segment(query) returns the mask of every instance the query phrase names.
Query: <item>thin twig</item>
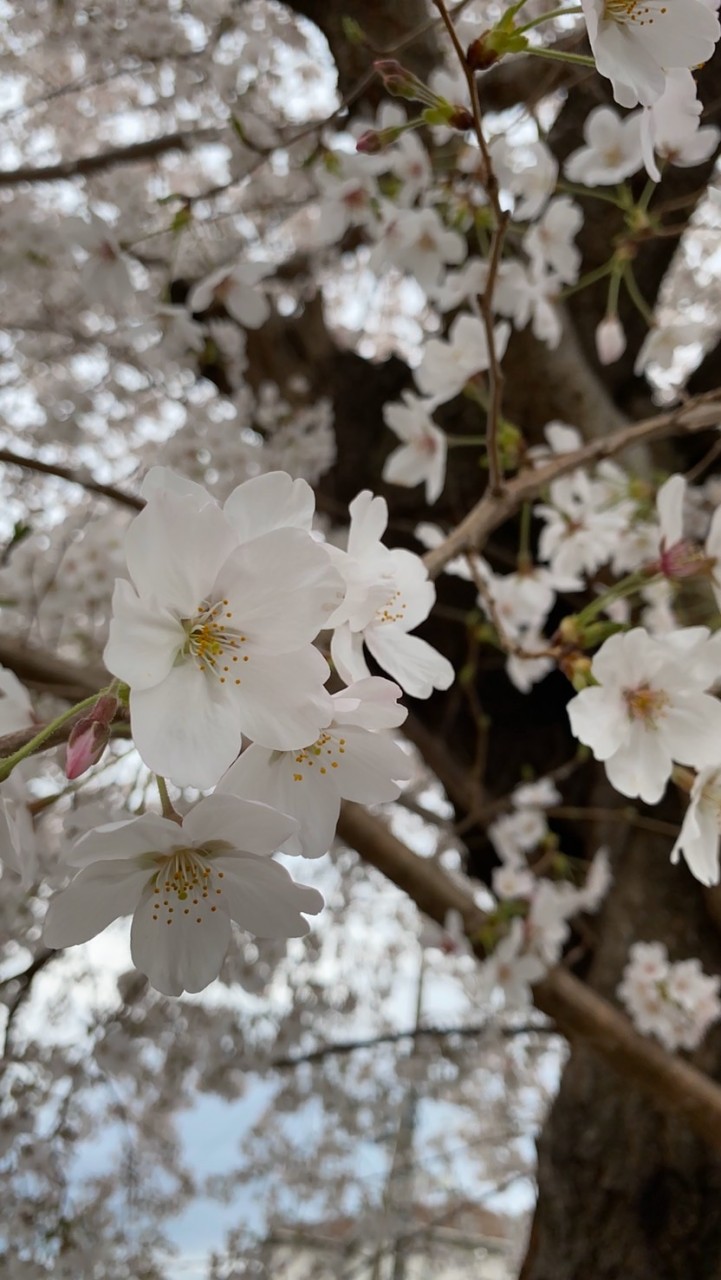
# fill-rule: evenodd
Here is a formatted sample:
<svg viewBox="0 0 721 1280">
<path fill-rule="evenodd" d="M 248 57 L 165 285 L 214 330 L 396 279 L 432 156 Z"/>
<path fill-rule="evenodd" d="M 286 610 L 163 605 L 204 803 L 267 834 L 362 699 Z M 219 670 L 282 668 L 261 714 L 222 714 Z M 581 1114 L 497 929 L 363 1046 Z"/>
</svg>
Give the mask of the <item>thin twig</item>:
<svg viewBox="0 0 721 1280">
<path fill-rule="evenodd" d="M 503 387 L 503 375 L 495 341 L 495 318 L 493 310 L 493 297 L 509 216 L 500 206 L 499 189 L 483 127 L 481 109 L 475 73 L 470 67 L 444 0 L 433 0 L 452 42 L 467 84 L 470 99 L 474 133 L 477 139 L 483 162 L 484 175 L 483 182 L 494 216 L 494 226 L 491 239 L 485 288 L 480 300 L 480 309 L 485 331 L 489 362 L 488 374 L 489 392 L 486 425 L 486 445 L 489 477 L 488 488 L 491 495 L 496 496 L 503 492 L 503 477 L 499 449 L 499 432 Z"/>
</svg>

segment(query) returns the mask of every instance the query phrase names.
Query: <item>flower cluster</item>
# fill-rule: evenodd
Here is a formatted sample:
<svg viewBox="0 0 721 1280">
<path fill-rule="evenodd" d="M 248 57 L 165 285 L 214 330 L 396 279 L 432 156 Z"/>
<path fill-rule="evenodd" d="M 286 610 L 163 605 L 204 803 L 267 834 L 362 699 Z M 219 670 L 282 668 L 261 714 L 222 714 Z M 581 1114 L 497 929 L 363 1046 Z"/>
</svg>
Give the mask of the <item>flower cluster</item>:
<svg viewBox="0 0 721 1280">
<path fill-rule="evenodd" d="M 316 913 L 323 902 L 316 890 L 297 884 L 270 855 L 278 850 L 315 859 L 332 844 L 342 798 L 373 804 L 395 798 L 409 773 L 408 758 L 387 733 L 405 720 L 398 684 L 369 674 L 362 652 L 363 644 L 409 693 L 422 697 L 452 682 L 453 668 L 426 642 L 408 633 L 426 618 L 436 596 L 421 560 L 410 552 L 387 550 L 380 541 L 388 519 L 385 502 L 365 491 L 353 502 L 347 550 L 325 545 L 311 534 L 315 498 L 306 481 L 271 472 L 236 487 L 222 506 L 199 485 L 163 468 L 153 468 L 143 484 L 144 508 L 129 528 L 124 544 L 129 578 L 117 580 L 105 660 L 109 671 L 129 689 L 130 730 L 146 767 L 180 787 L 218 788 L 181 817 L 165 804 L 163 818 L 150 815 L 96 828 L 78 841 L 68 858 L 79 873 L 50 906 L 44 933 L 49 946 L 65 946 L 92 937 L 118 916 L 133 913 L 131 948 L 135 963 L 166 995 L 200 990 L 217 975 L 227 950 L 232 920 L 262 937 L 294 937 L 308 930 L 302 912 Z M 95 738 L 100 712 L 96 706 L 73 732 L 71 751 L 74 772 L 97 758 Z M 327 629 L 337 671 L 350 682 L 332 695 L 325 688 L 330 668 L 314 641 Z"/>
<path fill-rule="evenodd" d="M 710 1026 L 721 1017 L 720 977 L 703 974 L 700 962 L 695 958 L 671 963 L 666 946 L 659 942 L 638 942 L 632 946 L 617 994 L 639 1031 L 654 1036 L 670 1051 L 678 1049 L 693 1050 L 700 1044 Z"/>
</svg>

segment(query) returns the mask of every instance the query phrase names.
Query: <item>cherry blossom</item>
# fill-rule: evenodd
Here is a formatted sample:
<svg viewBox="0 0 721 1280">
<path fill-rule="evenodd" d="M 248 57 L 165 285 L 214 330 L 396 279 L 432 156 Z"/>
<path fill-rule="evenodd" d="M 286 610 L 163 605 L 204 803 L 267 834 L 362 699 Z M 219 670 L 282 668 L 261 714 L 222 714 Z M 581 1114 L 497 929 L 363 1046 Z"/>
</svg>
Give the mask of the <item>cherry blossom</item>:
<svg viewBox="0 0 721 1280">
<path fill-rule="evenodd" d="M 623 0 L 581 0 L 592 52 L 599 73 L 612 81 L 615 101 L 629 109 L 637 105 L 652 106 L 662 95 L 666 85 L 666 72 L 670 69 L 695 67 L 711 58 L 721 30 L 716 16 L 701 0 L 687 0 L 671 6 L 659 0 L 635 0 L 630 4 Z"/>
<path fill-rule="evenodd" d="M 425 482 L 426 498 L 429 505 L 435 502 L 442 492 L 445 482 L 447 439 L 445 434 L 430 417 L 436 401 L 419 399 L 409 391 L 404 391 L 403 402 L 388 403 L 384 406 L 383 415 L 386 422 L 403 443 L 388 457 L 383 468 L 383 478 L 389 482 L 410 487 Z"/>
<path fill-rule="evenodd" d="M 228 500 L 224 513 L 210 498 L 202 506 L 195 492 L 179 493 L 170 489 L 150 494 L 145 508 L 133 521 L 126 538 L 127 563 L 132 582 L 117 581 L 113 598 L 113 615 L 105 658 L 108 669 L 130 686 L 131 723 L 137 748 L 150 768 L 182 785 L 212 786 L 239 752 L 242 732 L 262 744 L 281 751 L 308 743 L 330 717 L 330 699 L 323 689 L 328 666 L 311 643 L 337 604 L 340 584 L 323 548 L 303 528 L 273 528 L 239 545 L 239 531 L 255 509 L 256 496 L 251 488 L 247 512 L 241 485 Z"/>
<path fill-rule="evenodd" d="M 298 829 L 282 847 L 288 852 L 314 858 L 323 855 L 331 846 L 343 798 L 365 804 L 394 800 L 400 790 L 395 780 L 410 778 L 412 770 L 407 756 L 383 730 L 398 726 L 405 719 L 406 709 L 396 703 L 401 690 L 385 679 L 370 677 L 333 695 L 333 718 L 315 741 L 294 752 L 269 751 L 254 744 L 247 748 L 223 778 L 215 790 L 258 800 L 297 819 Z"/>
<path fill-rule="evenodd" d="M 363 653 L 364 643 L 380 666 L 412 696 L 426 698 L 434 688 L 448 688 L 455 677 L 451 664 L 425 641 L 408 633 L 426 619 L 435 599 L 435 589 L 420 558 L 403 549 L 388 550 L 380 541 L 389 519 L 386 501 L 363 490 L 350 505 L 351 520 L 347 553 L 331 547 L 327 550 L 346 583 L 346 598 L 327 622 L 334 629 L 330 653 L 338 672 L 350 684 L 370 675 Z"/>
<path fill-rule="evenodd" d="M 118 917 L 132 914 L 131 951 L 134 963 L 160 992 L 171 997 L 201 990 L 217 977 L 230 942 L 232 920 L 259 937 L 284 938 L 303 936 L 310 928 L 301 913 L 318 914 L 324 903 L 318 890 L 295 883 L 285 869 L 270 857 L 295 827 L 293 820 L 261 804 L 218 794 L 200 801 L 178 822 L 152 813 L 100 827 L 83 835 L 68 855 L 68 862 L 79 871 L 68 887 L 51 899 L 43 932 L 46 944 L 59 949 L 92 939 Z"/>
<path fill-rule="evenodd" d="M 269 316 L 270 308 L 266 296 L 259 286 L 260 282 L 269 272 L 268 264 L 256 262 L 245 262 L 230 266 L 221 266 L 194 286 L 188 297 L 188 307 L 191 313 L 201 313 L 215 303 L 220 304 L 240 324 L 247 328 L 259 328 Z"/>
<path fill-rule="evenodd" d="M 646 1034 L 655 1036 L 670 1051 L 680 1048 L 691 1050 L 699 1045 L 710 1025 L 721 1017 L 720 977 L 703 974 L 699 960 L 692 959 L 671 963 L 666 946 L 658 942 L 649 943 L 637 942 L 630 948 L 628 961 L 617 993 L 639 1030 Z"/>
<path fill-rule="evenodd" d="M 590 112 L 585 122 L 583 132 L 586 145 L 573 152 L 564 162 L 564 171 L 570 181 L 590 186 L 611 185 L 624 181 L 639 169 L 642 163 L 641 136 L 641 116 L 637 112 L 622 118 L 611 107 L 601 106 Z"/>
<path fill-rule="evenodd" d="M 690 69 L 680 68 L 668 72 L 664 92 L 654 104 L 643 111 L 641 122 L 641 139 L 644 163 L 651 178 L 660 182 L 661 175 L 655 157 L 660 157 L 663 161 L 684 167 L 690 167 L 705 162 L 716 149 L 720 134 L 716 126 L 701 126 L 702 106 L 698 99 L 695 81 Z"/>
<path fill-rule="evenodd" d="M 415 380 L 423 395 L 434 397 L 437 403 L 442 403 L 452 398 L 461 391 L 466 383 L 477 374 L 488 370 L 490 361 L 485 328 L 481 319 L 462 313 L 452 322 L 447 339 L 430 339 L 425 345 L 421 362 L 415 373 Z M 497 358 L 502 359 L 510 334 L 510 326 L 504 322 L 496 326 L 494 332 L 494 345 Z"/>
<path fill-rule="evenodd" d="M 682 854 L 693 875 L 706 886 L 718 884 L 720 878 L 719 857 L 719 839 L 721 832 L 721 768 L 715 767 L 701 769 L 694 780 L 690 796 L 690 800 L 679 835 L 674 845 L 671 856 L 672 862 L 678 862 Z"/>
<path fill-rule="evenodd" d="M 591 673 L 597 684 L 580 692 L 569 704 L 568 712 L 573 734 L 593 751 L 595 758 L 604 762 L 609 781 L 622 794 L 654 804 L 660 801 L 675 762 L 700 768 L 716 763 L 721 729 L 721 703 L 704 691 L 713 683 L 716 658 L 706 661 L 707 632 L 701 627 L 673 634 L 663 643 L 639 628 L 606 639 L 591 663 Z"/>
</svg>

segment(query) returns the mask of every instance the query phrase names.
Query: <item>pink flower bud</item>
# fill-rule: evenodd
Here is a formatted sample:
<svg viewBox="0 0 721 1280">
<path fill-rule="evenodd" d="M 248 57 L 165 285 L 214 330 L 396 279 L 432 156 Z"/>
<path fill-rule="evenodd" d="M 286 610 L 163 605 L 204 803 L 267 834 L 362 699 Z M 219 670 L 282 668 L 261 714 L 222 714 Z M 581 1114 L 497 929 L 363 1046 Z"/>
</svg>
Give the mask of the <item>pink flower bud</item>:
<svg viewBox="0 0 721 1280">
<path fill-rule="evenodd" d="M 415 100 L 426 101 L 433 96 L 422 82 L 395 59 L 384 59 L 374 62 L 374 68 L 380 76 L 388 93 L 394 96 L 409 100 Z"/>
<path fill-rule="evenodd" d="M 80 776 L 99 760 L 104 751 L 110 736 L 109 727 L 87 717 L 74 726 L 68 741 L 65 770 L 68 779 L 73 780 Z"/>
<path fill-rule="evenodd" d="M 368 130 L 359 137 L 356 143 L 356 150 L 358 153 L 371 155 L 378 154 L 382 149 L 382 145 L 380 135 L 377 130 Z"/>
<path fill-rule="evenodd" d="M 66 775 L 71 781 L 80 776 L 100 759 L 110 738 L 110 729 L 119 705 L 117 697 L 111 692 L 100 695 L 91 710 L 74 725 L 69 737 L 66 755 Z"/>
<path fill-rule="evenodd" d="M 626 338 L 624 330 L 617 315 L 608 315 L 598 324 L 595 335 L 596 347 L 599 362 L 603 365 L 608 365 L 617 361 L 625 351 L 626 345 Z"/>
</svg>

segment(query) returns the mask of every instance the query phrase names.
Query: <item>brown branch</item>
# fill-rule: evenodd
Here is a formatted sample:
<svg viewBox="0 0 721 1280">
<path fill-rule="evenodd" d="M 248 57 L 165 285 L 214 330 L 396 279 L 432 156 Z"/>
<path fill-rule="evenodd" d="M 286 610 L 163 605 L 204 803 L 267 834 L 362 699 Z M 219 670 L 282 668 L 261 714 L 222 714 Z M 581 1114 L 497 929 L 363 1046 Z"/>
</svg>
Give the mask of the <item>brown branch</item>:
<svg viewBox="0 0 721 1280">
<path fill-rule="evenodd" d="M 373 1037 L 339 1041 L 321 1046 L 304 1054 L 296 1054 L 272 1059 L 269 1065 L 274 1069 L 289 1069 L 300 1065 L 322 1061 L 329 1057 L 339 1056 L 387 1044 L 394 1044 L 404 1040 L 420 1040 L 424 1038 L 445 1039 L 449 1038 L 472 1039 L 486 1035 L 490 1031 L 506 1038 L 524 1034 L 548 1034 L 550 1028 L 540 1022 L 507 1027 L 497 1026 L 492 1023 L 486 1022 L 478 1024 L 449 1027 L 423 1026 L 413 1029 L 384 1033 Z"/>
<path fill-rule="evenodd" d="M 142 509 L 145 505 L 143 500 L 119 489 L 114 486 L 102 484 L 83 472 L 57 464 L 50 464 L 31 457 L 17 454 L 7 449 L 0 449 L 0 463 L 15 466 L 41 474 L 50 475 L 79 486 L 91 493 L 108 498 L 137 511 Z"/>
<path fill-rule="evenodd" d="M 217 140 L 223 136 L 224 130 L 219 128 L 207 128 L 191 131 L 178 131 L 122 147 L 111 148 L 104 152 L 37 167 L 21 166 L 13 170 L 0 170 L 0 188 L 27 183 L 49 182 L 90 175 L 117 166 L 145 161 L 173 151 L 186 151 L 197 145 Z"/>
<path fill-rule="evenodd" d="M 494 496 L 502 493 L 503 479 L 499 449 L 499 431 L 503 386 L 503 374 L 495 343 L 495 316 L 493 306 L 493 296 L 510 214 L 501 208 L 498 182 L 493 167 L 489 148 L 484 133 L 476 76 L 470 67 L 444 0 L 432 0 L 440 15 L 454 48 L 467 85 L 473 121 L 473 131 L 478 142 L 483 162 L 483 184 L 494 215 L 494 226 L 491 239 L 486 282 L 480 305 L 489 357 L 488 379 L 489 395 L 486 424 L 486 448 L 489 474 L 488 491 Z"/>
<path fill-rule="evenodd" d="M 533 988 L 536 1007 L 552 1019 L 561 1033 L 571 1040 L 580 1038 L 662 1110 L 683 1116 L 691 1128 L 712 1148 L 721 1152 L 721 1087 L 689 1063 L 670 1054 L 635 1030 L 628 1018 L 560 966 L 555 968 Z M 341 838 L 409 895 L 419 908 L 440 924 L 450 909 L 460 912 L 467 934 L 471 937 L 482 914 L 468 893 L 435 863 L 410 851 L 377 819 L 358 806 L 345 803 L 337 831 Z"/>
<path fill-rule="evenodd" d="M 104 668 L 88 666 L 82 667 L 67 663 L 41 650 L 23 646 L 20 642 L 14 643 L 0 639 L 0 664 L 11 669 L 25 684 L 42 688 L 61 696 L 78 701 L 107 685 L 109 676 Z"/>
<path fill-rule="evenodd" d="M 437 576 L 448 561 L 467 550 L 480 550 L 491 533 L 514 515 L 525 502 L 536 497 L 554 480 L 580 467 L 588 466 L 616 455 L 624 450 L 675 434 L 690 433 L 717 425 L 721 419 L 721 391 L 715 390 L 690 400 L 686 404 L 643 421 L 622 427 L 603 438 L 595 439 L 576 450 L 556 457 L 543 466 L 525 469 L 507 484 L 502 494 L 494 497 L 487 492 L 439 547 L 427 552 L 424 561 L 431 577 Z"/>
</svg>

